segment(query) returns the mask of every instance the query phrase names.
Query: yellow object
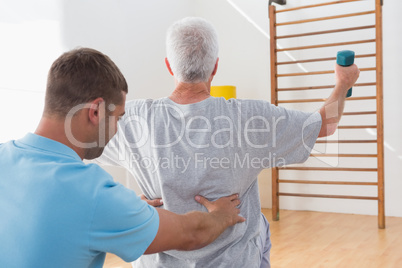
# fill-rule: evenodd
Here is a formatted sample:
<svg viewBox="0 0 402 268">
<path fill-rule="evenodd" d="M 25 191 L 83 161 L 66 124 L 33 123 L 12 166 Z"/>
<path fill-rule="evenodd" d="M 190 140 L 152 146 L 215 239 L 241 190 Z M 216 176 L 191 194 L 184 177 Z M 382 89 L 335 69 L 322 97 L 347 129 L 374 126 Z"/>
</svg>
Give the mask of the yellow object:
<svg viewBox="0 0 402 268">
<path fill-rule="evenodd" d="M 214 97 L 223 97 L 227 100 L 231 98 L 236 98 L 236 88 L 235 86 L 231 86 L 225 85 L 227 86 L 211 86 L 211 88 L 210 95 Z"/>
</svg>

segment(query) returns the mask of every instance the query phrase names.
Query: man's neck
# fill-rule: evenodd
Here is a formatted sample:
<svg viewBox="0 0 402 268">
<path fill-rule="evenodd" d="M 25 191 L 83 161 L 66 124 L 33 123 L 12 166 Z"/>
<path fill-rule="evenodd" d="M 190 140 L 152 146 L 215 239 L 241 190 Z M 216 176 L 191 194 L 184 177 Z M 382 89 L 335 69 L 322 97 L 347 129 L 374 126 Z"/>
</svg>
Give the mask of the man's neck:
<svg viewBox="0 0 402 268">
<path fill-rule="evenodd" d="M 38 126 L 34 133 L 44 137 L 61 143 L 71 148 L 78 154 L 81 159 L 83 159 L 85 153 L 83 149 L 78 146 L 74 146 L 67 136 L 65 129 L 65 121 L 55 117 L 43 116 L 40 121 Z"/>
<path fill-rule="evenodd" d="M 170 99 L 176 103 L 181 104 L 190 104 L 199 102 L 204 100 L 210 97 L 210 82 L 205 82 L 193 84 L 188 83 L 184 83 L 178 82 L 175 89 L 169 97 Z"/>
</svg>

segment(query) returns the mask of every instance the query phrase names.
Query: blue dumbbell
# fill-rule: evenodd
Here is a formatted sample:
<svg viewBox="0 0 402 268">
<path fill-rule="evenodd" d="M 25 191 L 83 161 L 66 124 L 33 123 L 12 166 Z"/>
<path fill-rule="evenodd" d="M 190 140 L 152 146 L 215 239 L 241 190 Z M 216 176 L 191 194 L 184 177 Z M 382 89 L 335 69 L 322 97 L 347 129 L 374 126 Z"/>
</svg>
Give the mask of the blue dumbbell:
<svg viewBox="0 0 402 268">
<path fill-rule="evenodd" d="M 349 66 L 353 64 L 354 64 L 355 52 L 350 50 L 345 50 L 341 51 L 338 51 L 336 61 L 338 65 L 343 66 Z M 352 96 L 352 88 L 350 88 L 347 93 L 346 97 L 348 97 Z"/>
</svg>

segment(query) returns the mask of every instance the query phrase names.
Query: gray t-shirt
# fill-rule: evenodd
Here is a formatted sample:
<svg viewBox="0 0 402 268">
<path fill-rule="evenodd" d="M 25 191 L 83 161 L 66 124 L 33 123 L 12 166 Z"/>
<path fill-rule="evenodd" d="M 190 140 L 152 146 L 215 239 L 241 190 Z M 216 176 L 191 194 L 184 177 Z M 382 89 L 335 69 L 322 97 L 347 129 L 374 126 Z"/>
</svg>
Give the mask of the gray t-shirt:
<svg viewBox="0 0 402 268">
<path fill-rule="evenodd" d="M 307 159 L 320 131 L 321 117 L 319 113 L 308 113 L 290 110 L 275 106 L 266 101 L 229 99 L 211 97 L 200 102 L 186 105 L 177 104 L 168 98 L 153 100 L 136 100 L 126 103 L 126 115 L 120 120 L 118 133 L 109 143 L 99 161 L 103 163 L 124 166 L 133 174 L 146 197 L 150 199 L 162 198 L 164 202 L 163 208 L 181 214 L 194 210 L 207 211 L 193 199 L 197 195 L 201 195 L 212 201 L 238 192 L 241 201 L 240 210 L 246 221 L 229 228 L 213 243 L 201 249 L 193 251 L 171 251 L 150 255 L 145 255 L 136 261 L 134 267 L 259 267 L 261 258 L 260 246 L 258 241 L 261 209 L 260 204 L 257 177 L 262 169 L 303 162 Z"/>
</svg>

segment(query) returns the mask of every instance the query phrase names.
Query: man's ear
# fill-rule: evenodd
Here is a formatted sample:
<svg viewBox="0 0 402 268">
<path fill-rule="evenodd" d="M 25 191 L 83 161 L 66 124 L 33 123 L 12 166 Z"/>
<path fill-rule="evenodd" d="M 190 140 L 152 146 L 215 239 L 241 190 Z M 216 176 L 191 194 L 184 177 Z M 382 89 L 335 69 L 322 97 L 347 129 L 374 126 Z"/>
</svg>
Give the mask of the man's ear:
<svg viewBox="0 0 402 268">
<path fill-rule="evenodd" d="M 172 76 L 174 76 L 173 72 L 170 66 L 170 64 L 166 56 L 165 61 L 165 63 L 169 72 Z"/>
<path fill-rule="evenodd" d="M 89 121 L 93 124 L 95 125 L 99 125 L 100 121 L 105 117 L 105 101 L 102 99 L 104 98 L 98 98 L 89 103 L 88 116 Z"/>
<path fill-rule="evenodd" d="M 218 57 L 216 61 L 216 63 L 214 69 L 212 73 L 212 76 L 214 76 L 217 72 L 218 67 L 219 57 Z"/>
</svg>

